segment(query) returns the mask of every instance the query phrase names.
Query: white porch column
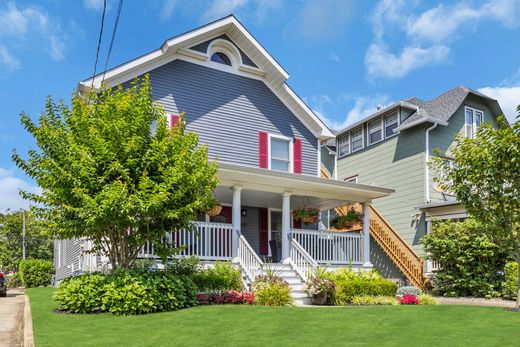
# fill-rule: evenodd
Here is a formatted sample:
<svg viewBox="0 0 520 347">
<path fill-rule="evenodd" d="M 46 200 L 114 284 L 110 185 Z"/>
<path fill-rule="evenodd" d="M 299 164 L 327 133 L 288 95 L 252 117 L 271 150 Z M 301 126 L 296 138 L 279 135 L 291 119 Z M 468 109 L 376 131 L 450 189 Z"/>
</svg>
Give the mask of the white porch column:
<svg viewBox="0 0 520 347">
<path fill-rule="evenodd" d="M 370 261 L 370 225 L 369 227 L 370 219 L 370 202 L 364 202 L 363 205 L 363 267 L 374 267 Z"/>
<path fill-rule="evenodd" d="M 232 241 L 232 258 L 235 259 L 238 255 L 239 240 L 239 236 L 241 232 L 241 194 L 242 186 L 232 186 L 233 193 L 232 208 L 232 222 L 233 226 Z"/>
<path fill-rule="evenodd" d="M 291 193 L 286 192 L 282 194 L 282 261 L 285 262 L 289 258 L 290 242 L 290 237 L 289 237 L 291 225 L 291 216 L 290 201 Z"/>
</svg>

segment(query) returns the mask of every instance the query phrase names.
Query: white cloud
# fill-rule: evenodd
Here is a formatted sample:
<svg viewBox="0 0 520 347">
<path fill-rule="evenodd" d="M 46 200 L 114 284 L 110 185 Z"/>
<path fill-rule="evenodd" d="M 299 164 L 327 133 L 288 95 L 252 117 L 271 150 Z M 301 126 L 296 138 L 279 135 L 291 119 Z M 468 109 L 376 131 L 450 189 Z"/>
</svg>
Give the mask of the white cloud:
<svg viewBox="0 0 520 347">
<path fill-rule="evenodd" d="M 50 39 L 50 49 L 51 55 L 53 59 L 58 61 L 63 59 L 64 57 L 64 52 L 66 45 L 64 41 L 60 38 L 56 36 L 52 36 Z"/>
<path fill-rule="evenodd" d="M 30 203 L 22 198 L 19 193 L 20 189 L 26 191 L 33 193 L 41 193 L 40 188 L 14 176 L 12 170 L 0 168 L 0 212 L 9 209 L 14 210 L 22 208 L 29 208 Z"/>
<path fill-rule="evenodd" d="M 98 10 L 102 10 L 104 5 L 104 0 L 84 0 L 83 3 L 83 4 L 85 8 L 98 11 Z"/>
<path fill-rule="evenodd" d="M 210 6 L 204 14 L 203 13 L 202 20 L 204 22 L 220 18 L 233 13 L 234 12 L 245 5 L 247 2 L 247 0 L 214 0 Z"/>
<path fill-rule="evenodd" d="M 520 105 L 520 84 L 516 86 L 506 87 L 487 87 L 479 88 L 478 91 L 497 100 L 501 106 L 502 110 L 510 122 L 514 122 L 518 114 L 517 110 L 517 106 Z"/>
<path fill-rule="evenodd" d="M 448 47 L 440 45 L 426 48 L 406 46 L 399 55 L 389 52 L 384 43 L 372 43 L 369 47 L 366 53 L 365 62 L 369 76 L 376 78 L 400 78 L 406 76 L 409 72 L 423 66 L 444 61 L 448 56 L 450 51 Z"/>
<path fill-rule="evenodd" d="M 20 68 L 21 64 L 19 60 L 11 54 L 8 48 L 3 45 L 0 44 L 0 64 L 4 65 L 10 70 L 15 70 Z"/>
<path fill-rule="evenodd" d="M 354 107 L 348 112 L 345 120 L 343 123 L 343 127 L 353 124 L 360 120 L 365 118 L 378 111 L 378 108 L 383 108 L 390 105 L 392 103 L 387 95 L 381 95 L 379 94 L 373 97 L 362 96 L 355 98 Z"/>
</svg>

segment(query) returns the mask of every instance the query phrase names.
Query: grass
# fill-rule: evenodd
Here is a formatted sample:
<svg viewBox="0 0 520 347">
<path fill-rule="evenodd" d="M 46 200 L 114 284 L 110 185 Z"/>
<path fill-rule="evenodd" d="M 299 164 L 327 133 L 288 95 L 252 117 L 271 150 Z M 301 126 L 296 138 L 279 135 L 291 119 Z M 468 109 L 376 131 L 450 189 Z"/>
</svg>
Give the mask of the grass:
<svg viewBox="0 0 520 347">
<path fill-rule="evenodd" d="M 117 317 L 109 314 L 89 315 L 55 314 L 52 310 L 57 306 L 51 299 L 53 288 L 26 289 L 31 301 L 36 346 L 234 346 L 313 346 L 317 345 L 336 346 L 355 345 L 424 346 L 469 346 L 518 345 L 520 338 L 520 313 L 505 312 L 502 308 L 488 307 L 440 305 L 436 306 L 409 306 L 308 308 L 284 307 L 274 308 L 251 306 L 203 306 L 172 312 L 137 316 Z"/>
</svg>

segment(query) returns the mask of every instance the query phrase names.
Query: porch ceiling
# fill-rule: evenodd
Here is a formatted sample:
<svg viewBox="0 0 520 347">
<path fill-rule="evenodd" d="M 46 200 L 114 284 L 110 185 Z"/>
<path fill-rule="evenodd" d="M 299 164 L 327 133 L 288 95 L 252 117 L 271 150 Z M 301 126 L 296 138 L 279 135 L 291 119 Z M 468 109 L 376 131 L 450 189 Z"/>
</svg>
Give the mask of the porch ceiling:
<svg viewBox="0 0 520 347">
<path fill-rule="evenodd" d="M 237 185 L 243 187 L 242 198 L 242 205 L 265 207 L 281 207 L 281 199 L 280 194 L 287 192 L 291 193 L 291 207 L 296 208 L 302 207 L 331 208 L 339 206 L 349 202 L 368 202 L 378 198 L 390 195 L 394 190 L 385 188 L 329 179 L 313 176 L 289 173 L 225 163 L 219 163 L 218 175 L 220 182 L 220 186 L 216 191 L 217 198 L 223 202 L 231 202 L 232 195 L 231 190 L 226 188 Z"/>
</svg>

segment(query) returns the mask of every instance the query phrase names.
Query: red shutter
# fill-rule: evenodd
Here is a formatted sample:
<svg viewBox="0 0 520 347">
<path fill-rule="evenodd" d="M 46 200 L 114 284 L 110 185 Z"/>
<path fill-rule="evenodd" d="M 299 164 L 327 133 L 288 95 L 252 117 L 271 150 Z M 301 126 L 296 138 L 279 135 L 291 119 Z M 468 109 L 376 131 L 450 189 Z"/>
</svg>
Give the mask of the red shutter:
<svg viewBox="0 0 520 347">
<path fill-rule="evenodd" d="M 170 114 L 170 128 L 173 129 L 178 121 L 179 117 L 179 115 L 174 114 Z"/>
<path fill-rule="evenodd" d="M 259 159 L 259 167 L 262 168 L 268 168 L 268 133 L 263 131 L 259 131 L 258 143 Z"/>
<path fill-rule="evenodd" d="M 259 228 L 260 236 L 259 234 L 260 242 L 260 255 L 268 255 L 268 249 L 269 245 L 268 242 L 268 209 L 266 208 L 259 208 Z"/>
<path fill-rule="evenodd" d="M 293 148 L 293 162 L 294 167 L 293 172 L 296 173 L 301 174 L 302 172 L 302 146 L 301 139 L 296 138 L 294 139 Z"/>
</svg>

